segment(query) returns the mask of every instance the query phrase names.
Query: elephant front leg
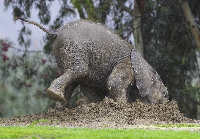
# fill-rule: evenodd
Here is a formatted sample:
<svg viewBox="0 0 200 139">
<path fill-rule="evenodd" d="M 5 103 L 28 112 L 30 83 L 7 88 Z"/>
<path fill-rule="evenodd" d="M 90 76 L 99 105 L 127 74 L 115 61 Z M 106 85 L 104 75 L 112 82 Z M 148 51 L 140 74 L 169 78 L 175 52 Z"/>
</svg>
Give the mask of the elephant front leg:
<svg viewBox="0 0 200 139">
<path fill-rule="evenodd" d="M 72 70 L 67 70 L 67 72 L 66 72 L 58 78 L 53 81 L 50 86 L 47 90 L 47 93 L 50 98 L 54 100 L 62 102 L 65 101 L 65 87 L 70 84 L 76 79 L 77 75 L 72 72 L 70 71 Z"/>
<path fill-rule="evenodd" d="M 134 77 L 133 70 L 129 61 L 126 59 L 124 62 L 117 64 L 110 75 L 107 82 L 108 91 L 109 91 L 111 96 L 115 101 L 122 102 L 128 102 L 128 97 L 129 97 L 127 93 L 127 89 L 128 87 L 131 83 Z"/>
</svg>

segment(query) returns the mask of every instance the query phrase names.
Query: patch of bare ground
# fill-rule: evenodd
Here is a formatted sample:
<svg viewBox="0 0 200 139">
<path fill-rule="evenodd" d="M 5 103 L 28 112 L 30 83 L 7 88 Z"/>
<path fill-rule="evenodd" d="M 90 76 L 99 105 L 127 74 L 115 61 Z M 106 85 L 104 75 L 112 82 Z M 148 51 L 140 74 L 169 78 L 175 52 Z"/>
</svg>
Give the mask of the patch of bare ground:
<svg viewBox="0 0 200 139">
<path fill-rule="evenodd" d="M 67 109 L 67 108 L 63 111 L 59 111 L 51 109 L 44 113 L 40 114 L 30 114 L 22 117 L 16 116 L 7 119 L 5 118 L 0 118 L 0 126 L 14 126 L 19 125 L 24 126 L 33 125 L 46 125 L 53 126 L 76 127 L 101 128 L 135 128 L 156 129 L 179 130 L 183 130 L 200 131 L 200 127 L 191 127 L 186 128 L 186 127 L 181 128 L 163 127 L 157 127 L 152 125 L 163 124 L 182 124 L 180 123 L 189 124 L 200 124 L 200 121 L 195 120 L 184 117 L 182 113 L 181 114 L 177 105 L 176 101 L 171 101 L 167 104 L 163 104 L 153 105 L 145 104 L 139 101 L 136 101 L 132 103 L 121 103 L 115 102 L 111 99 L 104 98 L 104 100 L 98 103 L 92 103 L 85 105 L 80 105 L 75 108 L 71 109 Z"/>
</svg>

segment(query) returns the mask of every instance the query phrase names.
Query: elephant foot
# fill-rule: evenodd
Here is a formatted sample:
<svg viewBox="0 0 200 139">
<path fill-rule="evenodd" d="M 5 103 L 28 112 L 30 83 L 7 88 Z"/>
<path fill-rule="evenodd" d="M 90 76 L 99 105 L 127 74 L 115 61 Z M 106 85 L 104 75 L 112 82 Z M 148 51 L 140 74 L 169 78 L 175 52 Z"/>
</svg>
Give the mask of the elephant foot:
<svg viewBox="0 0 200 139">
<path fill-rule="evenodd" d="M 47 93 L 50 98 L 57 101 L 63 102 L 65 99 L 65 98 L 62 92 L 56 91 L 52 88 L 50 87 L 47 89 Z"/>
</svg>

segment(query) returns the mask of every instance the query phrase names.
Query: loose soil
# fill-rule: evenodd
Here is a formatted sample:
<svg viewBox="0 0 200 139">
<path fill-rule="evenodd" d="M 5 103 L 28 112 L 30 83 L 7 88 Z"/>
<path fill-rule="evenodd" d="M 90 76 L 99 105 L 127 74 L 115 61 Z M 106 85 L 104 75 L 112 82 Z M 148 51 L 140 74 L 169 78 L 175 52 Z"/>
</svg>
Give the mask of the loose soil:
<svg viewBox="0 0 200 139">
<path fill-rule="evenodd" d="M 138 100 L 132 103 L 121 103 L 115 102 L 111 99 L 105 98 L 104 100 L 98 103 L 93 103 L 80 105 L 75 108 L 71 109 L 67 109 L 67 107 L 64 111 L 60 111 L 53 109 L 51 109 L 41 114 L 30 114 L 22 117 L 18 116 L 15 116 L 11 118 L 0 118 L 0 126 L 12 126 L 43 125 L 57 126 L 74 127 L 78 127 L 101 128 L 149 128 L 149 125 L 162 124 L 177 124 L 182 123 L 187 124 L 188 123 L 196 124 L 200 124 L 200 121 L 195 120 L 184 117 L 182 113 L 181 114 L 177 105 L 176 101 L 171 101 L 167 104 L 163 104 L 153 105 L 145 104 L 139 101 Z"/>
</svg>

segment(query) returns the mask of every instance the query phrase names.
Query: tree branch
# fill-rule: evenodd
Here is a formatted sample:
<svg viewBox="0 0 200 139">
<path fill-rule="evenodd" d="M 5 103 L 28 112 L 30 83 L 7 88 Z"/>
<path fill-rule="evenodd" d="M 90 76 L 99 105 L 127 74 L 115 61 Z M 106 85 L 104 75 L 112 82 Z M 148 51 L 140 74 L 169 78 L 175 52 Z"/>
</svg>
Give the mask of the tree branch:
<svg viewBox="0 0 200 139">
<path fill-rule="evenodd" d="M 115 0 L 117 1 L 119 5 L 121 5 L 122 8 L 131 15 L 133 16 L 133 10 L 129 9 L 131 8 L 126 7 L 124 3 L 122 2 L 120 1 L 122 0 Z"/>
<path fill-rule="evenodd" d="M 200 33 L 198 28 L 195 22 L 194 18 L 192 14 L 188 3 L 187 0 L 179 0 L 180 3 L 183 9 L 183 11 L 185 15 L 186 19 L 189 23 L 190 29 L 192 33 L 193 37 L 199 51 L 200 53 Z"/>
</svg>

